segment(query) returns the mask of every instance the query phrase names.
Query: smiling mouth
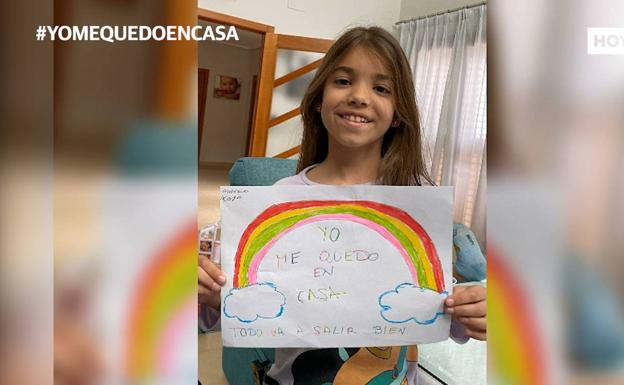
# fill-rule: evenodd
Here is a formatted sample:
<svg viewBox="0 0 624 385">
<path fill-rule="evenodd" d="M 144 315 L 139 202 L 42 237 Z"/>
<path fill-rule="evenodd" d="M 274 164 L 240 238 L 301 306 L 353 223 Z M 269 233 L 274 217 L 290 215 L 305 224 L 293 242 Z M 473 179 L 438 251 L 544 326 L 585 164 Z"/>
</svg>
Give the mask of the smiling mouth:
<svg viewBox="0 0 624 385">
<path fill-rule="evenodd" d="M 338 114 L 340 117 L 346 120 L 357 123 L 368 123 L 371 121 L 366 118 L 362 116 L 350 114 Z"/>
</svg>

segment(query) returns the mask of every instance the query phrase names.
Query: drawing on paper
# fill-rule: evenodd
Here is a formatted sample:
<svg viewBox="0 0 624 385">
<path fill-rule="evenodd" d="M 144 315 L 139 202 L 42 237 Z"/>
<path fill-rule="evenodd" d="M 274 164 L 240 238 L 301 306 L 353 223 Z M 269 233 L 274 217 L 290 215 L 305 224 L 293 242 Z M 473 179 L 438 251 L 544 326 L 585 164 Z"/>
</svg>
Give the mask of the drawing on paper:
<svg viewBox="0 0 624 385">
<path fill-rule="evenodd" d="M 273 282 L 258 282 L 258 269 L 265 256 L 278 241 L 287 234 L 301 227 L 328 220 L 353 222 L 364 226 L 378 234 L 397 250 L 410 274 L 412 282 L 402 282 L 381 292 L 378 301 L 380 318 L 386 322 L 396 324 L 414 322 L 420 325 L 433 324 L 443 314 L 441 304 L 447 294 L 442 267 L 436 248 L 426 231 L 413 217 L 399 208 L 382 203 L 364 200 L 306 200 L 276 204 L 266 209 L 246 227 L 238 244 L 234 262 L 233 287 L 224 298 L 223 311 L 226 317 L 235 318 L 242 322 L 250 323 L 260 319 L 271 319 L 281 317 L 286 310 L 286 297 Z M 325 296 L 325 300 L 345 293 L 336 293 L 330 287 Z M 317 294 L 300 292 L 297 297 L 318 298 L 320 290 Z M 265 300 L 256 310 L 252 304 L 259 295 Z M 410 303 L 409 307 L 400 304 Z"/>
</svg>

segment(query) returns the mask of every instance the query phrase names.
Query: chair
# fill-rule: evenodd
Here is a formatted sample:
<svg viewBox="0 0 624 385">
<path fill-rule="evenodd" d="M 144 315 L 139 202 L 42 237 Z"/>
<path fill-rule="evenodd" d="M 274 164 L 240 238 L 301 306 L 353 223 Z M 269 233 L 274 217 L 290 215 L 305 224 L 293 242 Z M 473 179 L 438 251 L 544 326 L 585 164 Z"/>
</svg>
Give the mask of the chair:
<svg viewBox="0 0 624 385">
<path fill-rule="evenodd" d="M 237 160 L 229 172 L 229 180 L 231 186 L 268 186 L 272 185 L 279 180 L 286 177 L 294 175 L 296 171 L 297 161 L 292 159 L 268 158 L 261 158 L 245 157 Z"/>
</svg>

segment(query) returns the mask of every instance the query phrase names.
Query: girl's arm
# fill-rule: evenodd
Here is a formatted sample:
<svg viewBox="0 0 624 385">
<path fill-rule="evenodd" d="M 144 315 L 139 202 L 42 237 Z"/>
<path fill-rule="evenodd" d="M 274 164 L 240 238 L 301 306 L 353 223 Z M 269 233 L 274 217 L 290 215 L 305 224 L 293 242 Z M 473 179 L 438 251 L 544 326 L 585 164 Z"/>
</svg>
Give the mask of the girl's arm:
<svg viewBox="0 0 624 385">
<path fill-rule="evenodd" d="M 484 281 L 486 277 L 486 261 L 473 233 L 469 228 L 460 224 L 453 224 L 453 272 L 455 277 L 461 284 L 454 286 L 453 293 L 445 300 L 445 312 L 453 316 L 451 335 L 455 337 L 462 334 L 480 340 L 485 340 L 487 336 L 486 305 L 486 287 L 479 281 Z M 463 326 L 464 330 L 458 330 Z"/>
<path fill-rule="evenodd" d="M 220 268 L 220 256 L 219 225 L 218 223 L 203 229 L 200 233 L 200 254 L 198 260 L 198 301 L 200 305 L 199 314 L 199 327 L 201 331 L 216 331 L 220 330 L 220 310 L 221 298 L 220 293 L 221 287 L 226 283 L 226 278 Z"/>
</svg>

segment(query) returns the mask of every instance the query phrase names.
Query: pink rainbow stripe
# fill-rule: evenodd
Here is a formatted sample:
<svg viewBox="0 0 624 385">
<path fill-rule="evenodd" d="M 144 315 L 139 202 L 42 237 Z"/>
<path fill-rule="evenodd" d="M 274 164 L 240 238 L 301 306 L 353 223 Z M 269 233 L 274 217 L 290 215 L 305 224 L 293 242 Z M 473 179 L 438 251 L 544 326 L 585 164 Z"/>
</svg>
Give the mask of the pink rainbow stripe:
<svg viewBox="0 0 624 385">
<path fill-rule="evenodd" d="M 180 350 L 185 347 L 180 344 L 180 339 L 189 329 L 188 327 L 193 324 L 197 316 L 197 304 L 195 295 L 191 295 L 189 299 L 176 313 L 167 323 L 161 339 L 158 344 L 157 351 L 158 372 L 165 376 L 176 374 L 175 371 L 182 364 L 175 359 L 185 356 Z"/>
<path fill-rule="evenodd" d="M 378 233 L 387 240 L 400 252 L 408 267 L 414 283 L 418 282 L 416 270 L 409 256 L 398 240 L 382 226 L 370 220 L 350 214 L 322 214 L 299 221 L 294 225 L 288 228 L 270 240 L 254 257 L 250 264 L 249 275 L 249 284 L 255 284 L 257 280 L 257 273 L 259 266 L 266 254 L 273 246 L 276 242 L 286 234 L 304 225 L 318 221 L 334 219 L 348 220 L 365 225 Z"/>
</svg>

